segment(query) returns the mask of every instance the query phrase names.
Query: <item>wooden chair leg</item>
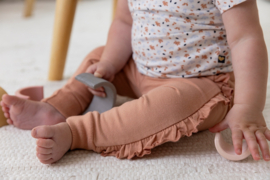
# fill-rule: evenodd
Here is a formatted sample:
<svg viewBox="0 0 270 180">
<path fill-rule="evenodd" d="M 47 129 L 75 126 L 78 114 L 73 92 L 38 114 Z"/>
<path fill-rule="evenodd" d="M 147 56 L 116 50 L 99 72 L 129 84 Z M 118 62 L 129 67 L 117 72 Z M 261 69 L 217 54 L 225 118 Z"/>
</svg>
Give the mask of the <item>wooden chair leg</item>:
<svg viewBox="0 0 270 180">
<path fill-rule="evenodd" d="M 114 19 L 116 11 L 117 3 L 118 0 L 113 0 L 113 10 L 112 13 L 113 11 L 112 17 L 112 21 Z"/>
<path fill-rule="evenodd" d="M 35 1 L 36 0 L 25 0 L 24 16 L 25 17 L 30 17 L 32 14 L 33 8 Z"/>
<path fill-rule="evenodd" d="M 64 69 L 69 43 L 72 28 L 74 16 L 76 10 L 77 0 L 56 0 L 56 8 L 55 19 L 53 37 L 52 47 L 51 54 L 50 63 L 49 76 L 49 80 L 61 80 L 63 76 Z"/>
</svg>

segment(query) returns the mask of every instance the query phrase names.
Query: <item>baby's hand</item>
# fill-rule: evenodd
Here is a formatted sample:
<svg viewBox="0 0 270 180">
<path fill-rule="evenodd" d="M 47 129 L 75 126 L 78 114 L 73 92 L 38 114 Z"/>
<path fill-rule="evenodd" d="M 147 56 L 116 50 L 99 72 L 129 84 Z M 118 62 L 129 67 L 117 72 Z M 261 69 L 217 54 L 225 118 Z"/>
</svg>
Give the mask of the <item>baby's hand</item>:
<svg viewBox="0 0 270 180">
<path fill-rule="evenodd" d="M 236 153 L 240 155 L 242 152 L 242 139 L 245 138 L 250 151 L 252 155 L 254 160 L 260 160 L 258 145 L 258 143 L 265 161 L 270 161 L 269 151 L 269 147 L 267 142 L 267 138 L 270 142 L 270 131 L 267 127 L 262 112 L 255 107 L 251 105 L 247 104 L 234 104 L 232 108 L 227 115 L 223 121 L 208 130 L 214 133 L 219 132 L 229 127 L 230 127 L 232 133 L 232 137 L 234 148 Z"/>
<path fill-rule="evenodd" d="M 113 81 L 116 72 L 114 66 L 108 63 L 104 63 L 100 61 L 94 64 L 93 64 L 87 68 L 86 73 L 90 73 L 97 77 L 102 78 L 111 82 Z M 96 95 L 102 97 L 106 97 L 106 92 L 105 94 L 104 90 L 105 92 L 104 87 L 101 87 L 97 89 L 93 89 L 89 87 L 89 91 L 94 95 Z"/>
</svg>

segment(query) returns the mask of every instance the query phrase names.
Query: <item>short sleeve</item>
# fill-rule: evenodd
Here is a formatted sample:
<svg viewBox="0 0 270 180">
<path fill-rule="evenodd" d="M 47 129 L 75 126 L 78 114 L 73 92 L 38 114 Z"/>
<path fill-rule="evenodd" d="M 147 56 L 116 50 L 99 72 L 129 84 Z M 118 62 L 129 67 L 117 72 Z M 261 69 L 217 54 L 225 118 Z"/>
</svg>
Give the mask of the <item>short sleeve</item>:
<svg viewBox="0 0 270 180">
<path fill-rule="evenodd" d="M 221 14 L 233 7 L 241 3 L 247 1 L 245 0 L 214 0 L 214 2 L 216 6 L 220 12 Z"/>
</svg>

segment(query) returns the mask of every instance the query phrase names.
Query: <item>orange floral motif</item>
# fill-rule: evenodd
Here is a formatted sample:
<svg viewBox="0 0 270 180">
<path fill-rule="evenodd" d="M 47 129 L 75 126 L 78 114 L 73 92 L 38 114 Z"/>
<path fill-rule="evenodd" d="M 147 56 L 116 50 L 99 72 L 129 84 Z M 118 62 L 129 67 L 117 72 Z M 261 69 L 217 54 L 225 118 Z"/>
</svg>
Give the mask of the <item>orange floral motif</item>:
<svg viewBox="0 0 270 180">
<path fill-rule="evenodd" d="M 145 56 L 145 52 L 142 52 L 143 56 Z"/>
<path fill-rule="evenodd" d="M 197 52 L 200 53 L 201 49 L 197 49 Z"/>
<path fill-rule="evenodd" d="M 207 55 L 202 55 L 202 59 L 207 59 Z"/>
<path fill-rule="evenodd" d="M 189 57 L 189 54 L 185 54 L 184 57 Z"/>
<path fill-rule="evenodd" d="M 162 58 L 163 61 L 167 61 L 167 58 L 163 57 Z"/>
<path fill-rule="evenodd" d="M 148 27 L 145 27 L 145 31 L 148 32 Z"/>
<path fill-rule="evenodd" d="M 155 50 L 155 47 L 151 45 L 150 46 L 151 50 Z"/>
<path fill-rule="evenodd" d="M 166 76 L 167 78 L 166 74 L 162 73 L 161 77 L 165 78 Z"/>
<path fill-rule="evenodd" d="M 201 6 L 203 9 L 207 8 L 207 5 L 205 4 L 201 4 Z"/>
<path fill-rule="evenodd" d="M 165 22 L 170 22 L 168 18 L 165 18 Z"/>
<path fill-rule="evenodd" d="M 176 41 L 173 43 L 177 45 L 177 46 L 180 45 L 180 41 Z"/>
<path fill-rule="evenodd" d="M 164 1 L 163 0 L 163 5 L 166 6 L 168 6 L 168 2 Z"/>
<path fill-rule="evenodd" d="M 190 75 L 192 73 L 189 71 L 185 71 L 186 75 Z"/>
<path fill-rule="evenodd" d="M 219 36 L 218 39 L 219 40 L 223 40 L 223 37 Z"/>
<path fill-rule="evenodd" d="M 184 3 L 181 5 L 185 6 L 188 6 L 188 3 Z"/>
<path fill-rule="evenodd" d="M 198 68 L 202 66 L 200 64 L 196 64 L 197 69 Z"/>
<path fill-rule="evenodd" d="M 173 51 L 168 52 L 172 55 L 173 55 Z"/>
<path fill-rule="evenodd" d="M 156 23 L 155 21 L 156 25 L 160 27 L 160 23 L 156 21 Z"/>
</svg>

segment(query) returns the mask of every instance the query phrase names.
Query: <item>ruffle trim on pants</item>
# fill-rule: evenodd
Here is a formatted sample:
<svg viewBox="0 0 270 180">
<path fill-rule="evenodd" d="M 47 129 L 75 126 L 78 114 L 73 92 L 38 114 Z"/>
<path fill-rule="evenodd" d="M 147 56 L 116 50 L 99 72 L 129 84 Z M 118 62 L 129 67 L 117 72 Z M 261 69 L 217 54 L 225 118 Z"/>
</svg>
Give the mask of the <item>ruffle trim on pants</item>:
<svg viewBox="0 0 270 180">
<path fill-rule="evenodd" d="M 164 143 L 169 142 L 177 142 L 183 136 L 190 136 L 194 133 L 198 132 L 197 126 L 201 123 L 206 119 L 207 119 L 212 109 L 220 102 L 224 102 L 224 104 L 229 104 L 229 110 L 231 102 L 233 95 L 233 88 L 228 85 L 227 81 L 229 80 L 228 75 L 220 74 L 222 76 L 218 76 L 212 81 L 216 82 L 221 89 L 221 93 L 218 94 L 200 108 L 200 109 L 190 116 L 171 126 L 157 133 L 138 141 L 123 145 L 119 145 L 106 147 L 96 147 L 95 152 L 101 152 L 101 156 L 114 156 L 120 159 L 124 158 L 131 159 L 135 156 L 142 157 L 147 154 L 151 154 L 151 149 Z"/>
</svg>

